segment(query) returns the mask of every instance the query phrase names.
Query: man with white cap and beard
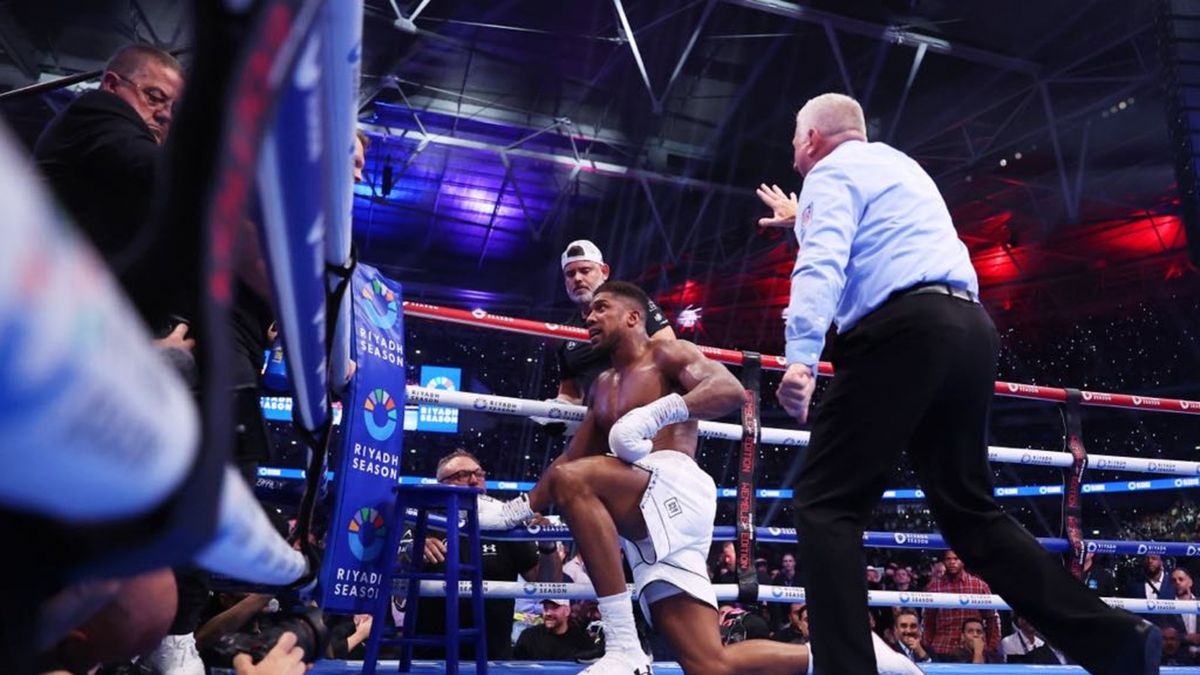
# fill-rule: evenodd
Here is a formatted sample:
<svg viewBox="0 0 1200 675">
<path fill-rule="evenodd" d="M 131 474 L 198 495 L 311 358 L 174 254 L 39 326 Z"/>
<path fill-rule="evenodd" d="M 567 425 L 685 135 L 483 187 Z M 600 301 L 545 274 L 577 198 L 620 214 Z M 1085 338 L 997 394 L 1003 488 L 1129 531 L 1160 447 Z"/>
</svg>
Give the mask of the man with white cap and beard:
<svg viewBox="0 0 1200 675">
<path fill-rule="evenodd" d="M 595 290 L 609 278 L 610 269 L 598 247 L 591 240 L 573 240 L 561 254 L 561 267 L 567 294 L 578 308 L 563 324 L 583 328 Z M 557 348 L 560 378 L 557 400 L 577 404 L 586 403 L 584 399 L 596 377 L 610 367 L 609 357 L 593 352 L 588 340 L 568 340 Z M 652 340 L 675 338 L 670 322 L 659 306 L 651 300 L 645 321 L 646 331 Z"/>
</svg>

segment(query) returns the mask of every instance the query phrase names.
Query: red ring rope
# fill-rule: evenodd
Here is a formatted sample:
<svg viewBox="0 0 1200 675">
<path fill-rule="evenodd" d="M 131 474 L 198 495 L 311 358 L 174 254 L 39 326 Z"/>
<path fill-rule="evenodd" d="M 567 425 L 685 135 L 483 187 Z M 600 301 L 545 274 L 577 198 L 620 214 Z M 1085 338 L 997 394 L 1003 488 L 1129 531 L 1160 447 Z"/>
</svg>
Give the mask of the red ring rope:
<svg viewBox="0 0 1200 675">
<path fill-rule="evenodd" d="M 408 316 L 552 338 L 588 340 L 587 332 L 582 328 L 491 314 L 479 309 L 470 311 L 414 302 L 404 301 L 404 310 Z M 1113 393 L 1082 391 L 1082 405 L 1200 415 L 1200 401 L 1142 396 Z M 1067 397 L 1067 389 L 1061 388 L 996 381 L 995 394 L 1001 396 L 1056 402 L 1064 402 Z M 707 357 L 719 362 L 732 365 L 742 365 L 742 352 L 733 350 L 697 345 Z M 762 355 L 762 367 L 773 370 L 784 370 L 787 364 L 784 356 Z M 833 376 L 833 366 L 827 362 L 821 362 L 818 369 L 821 376 Z"/>
</svg>

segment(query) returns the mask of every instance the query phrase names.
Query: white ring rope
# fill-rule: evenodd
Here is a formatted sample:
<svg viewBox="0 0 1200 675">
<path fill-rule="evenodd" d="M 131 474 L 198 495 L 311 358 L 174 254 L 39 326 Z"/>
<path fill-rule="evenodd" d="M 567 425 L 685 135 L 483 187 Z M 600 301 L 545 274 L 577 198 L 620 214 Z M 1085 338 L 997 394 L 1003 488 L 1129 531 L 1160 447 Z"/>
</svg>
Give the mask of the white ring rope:
<svg viewBox="0 0 1200 675">
<path fill-rule="evenodd" d="M 586 407 L 551 401 L 539 401 L 487 394 L 435 389 L 409 385 L 407 391 L 407 401 L 428 405 L 435 405 L 471 411 L 528 417 L 537 416 L 557 420 L 578 422 L 583 419 Z M 1108 455 L 1092 454 L 1088 456 L 1088 468 L 1097 470 L 1130 471 L 1157 474 L 1194 477 L 1200 475 L 1200 461 L 1149 459 Z M 997 446 L 988 446 L 989 460 L 993 462 L 1051 467 L 1071 467 L 1074 460 L 1070 453 L 1043 450 Z M 762 444 L 793 446 L 807 446 L 811 432 L 776 428 L 762 428 L 761 437 Z M 699 433 L 703 437 L 738 441 L 742 436 L 742 428 L 739 424 L 699 421 Z"/>
<path fill-rule="evenodd" d="M 870 590 L 868 594 L 868 605 L 887 607 L 894 606 L 955 609 L 986 609 L 1007 610 L 1011 609 L 998 595 L 887 591 Z M 485 581 L 482 586 L 485 599 L 549 599 L 594 600 L 597 596 L 591 584 L 502 581 Z M 1200 614 L 1200 601 L 1156 600 L 1105 597 L 1101 599 L 1108 605 L 1137 613 L 1162 614 Z M 759 585 L 758 590 L 758 601 L 770 603 L 805 603 L 805 589 L 798 587 Z M 446 582 L 425 580 L 420 582 L 420 595 L 424 597 L 444 597 L 446 593 Z M 737 584 L 712 584 L 719 602 L 737 601 L 738 589 Z M 393 594 L 401 596 L 407 592 L 409 581 L 396 579 L 393 583 Z M 469 597 L 472 590 L 471 582 L 462 580 L 459 584 L 460 597 Z M 630 593 L 634 592 L 633 586 L 629 585 Z"/>
</svg>

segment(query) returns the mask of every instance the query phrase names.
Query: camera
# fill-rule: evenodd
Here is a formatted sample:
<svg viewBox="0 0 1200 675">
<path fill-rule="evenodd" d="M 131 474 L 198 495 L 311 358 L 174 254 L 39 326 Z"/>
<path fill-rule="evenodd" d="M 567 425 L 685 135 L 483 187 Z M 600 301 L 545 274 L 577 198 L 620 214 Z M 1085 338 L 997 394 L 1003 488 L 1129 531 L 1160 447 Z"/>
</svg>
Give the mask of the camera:
<svg viewBox="0 0 1200 675">
<path fill-rule="evenodd" d="M 285 632 L 293 632 L 297 637 L 297 646 L 304 650 L 304 662 L 313 663 L 324 654 L 329 642 L 329 633 L 323 620 L 321 609 L 314 607 L 307 607 L 267 621 L 257 633 L 234 633 L 222 636 L 208 654 L 214 667 L 231 668 L 234 657 L 241 653 L 249 654 L 254 663 L 261 661 L 274 646 Z"/>
</svg>

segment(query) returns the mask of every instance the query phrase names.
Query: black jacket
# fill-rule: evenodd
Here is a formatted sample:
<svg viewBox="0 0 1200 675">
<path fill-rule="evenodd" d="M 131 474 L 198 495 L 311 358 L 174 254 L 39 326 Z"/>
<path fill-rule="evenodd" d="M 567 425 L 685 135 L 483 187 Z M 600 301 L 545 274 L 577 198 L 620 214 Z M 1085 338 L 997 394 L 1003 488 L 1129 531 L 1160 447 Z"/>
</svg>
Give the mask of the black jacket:
<svg viewBox="0 0 1200 675">
<path fill-rule="evenodd" d="M 37 166 L 62 205 L 106 261 L 144 319 L 157 332 L 168 326 L 170 315 L 190 316 L 196 280 L 178 277 L 178 247 L 166 233 L 150 230 L 151 209 L 159 178 L 161 148 L 135 110 L 115 94 L 101 89 L 82 94 L 49 123 L 35 145 L 34 154 Z"/>
</svg>

